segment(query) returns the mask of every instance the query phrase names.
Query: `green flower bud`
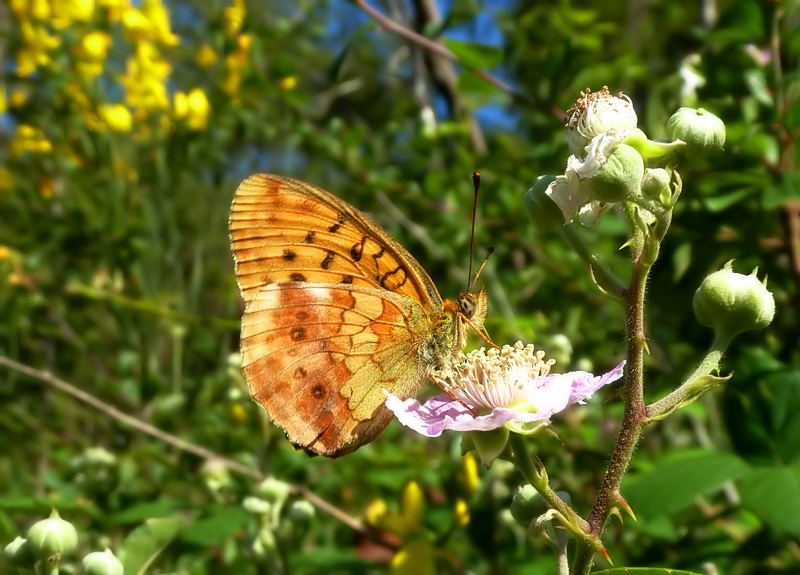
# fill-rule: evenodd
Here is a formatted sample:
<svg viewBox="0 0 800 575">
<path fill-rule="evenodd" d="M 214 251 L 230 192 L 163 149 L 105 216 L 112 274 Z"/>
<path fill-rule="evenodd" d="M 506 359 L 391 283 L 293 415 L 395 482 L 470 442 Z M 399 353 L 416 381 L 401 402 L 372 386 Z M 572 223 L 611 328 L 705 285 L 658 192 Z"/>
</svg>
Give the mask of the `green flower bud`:
<svg viewBox="0 0 800 575">
<path fill-rule="evenodd" d="M 272 529 L 268 527 L 262 527 L 253 542 L 252 547 L 253 554 L 259 559 L 263 560 L 268 559 L 274 555 L 277 549 L 277 541 L 274 533 Z"/>
<path fill-rule="evenodd" d="M 221 461 L 217 459 L 207 459 L 200 468 L 200 473 L 207 489 L 212 493 L 218 493 L 227 488 L 231 483 L 231 479 L 229 471 L 226 465 Z"/>
<path fill-rule="evenodd" d="M 642 195 L 649 199 L 658 201 L 667 208 L 671 205 L 672 194 L 670 185 L 672 180 L 669 172 L 662 168 L 646 169 L 641 184 Z"/>
<path fill-rule="evenodd" d="M 18 536 L 11 542 L 4 547 L 4 555 L 10 565 L 22 569 L 32 569 L 36 561 L 27 539 Z"/>
<path fill-rule="evenodd" d="M 533 187 L 528 190 L 524 197 L 524 205 L 533 224 L 539 229 L 546 229 L 556 226 L 562 226 L 564 221 L 564 217 L 558 205 L 548 196 L 545 193 L 551 183 L 556 180 L 556 176 L 552 175 L 545 175 L 539 177 Z"/>
<path fill-rule="evenodd" d="M 242 504 L 243 508 L 249 513 L 255 515 L 266 515 L 270 513 L 272 509 L 272 504 L 258 497 L 248 496 L 244 498 Z"/>
<path fill-rule="evenodd" d="M 757 279 L 757 267 L 749 276 L 732 272 L 732 260 L 721 270 L 709 275 L 701 284 L 693 297 L 693 306 L 698 322 L 717 331 L 722 337 L 730 337 L 747 330 L 762 329 L 770 324 L 774 316 L 775 306 L 773 295 L 766 289 L 766 279 L 763 283 Z"/>
<path fill-rule="evenodd" d="M 614 149 L 596 175 L 589 180 L 591 187 L 590 196 L 595 200 L 607 203 L 616 203 L 633 199 L 641 193 L 641 184 L 644 173 L 644 162 L 640 154 L 633 148 L 625 144 L 619 144 Z"/>
<path fill-rule="evenodd" d="M 83 558 L 82 563 L 83 571 L 84 575 L 123 575 L 123 565 L 110 550 L 106 548 L 104 552 L 93 552 L 88 554 Z"/>
<path fill-rule="evenodd" d="M 726 139 L 726 130 L 725 125 L 720 118 L 702 108 L 695 109 L 682 106 L 667 122 L 667 135 L 674 140 L 681 140 L 686 143 L 686 147 L 682 152 L 683 156 L 690 158 L 697 155 L 705 154 L 722 149 Z"/>
<path fill-rule="evenodd" d="M 291 486 L 287 483 L 279 480 L 273 477 L 268 477 L 257 486 L 255 491 L 257 495 L 270 502 L 281 504 L 287 499 L 291 492 Z"/>
<path fill-rule="evenodd" d="M 462 455 L 464 452 L 464 439 L 471 443 L 481 460 L 484 466 L 489 466 L 498 457 L 503 453 L 509 438 L 509 430 L 503 427 L 489 431 L 467 431 L 462 434 Z"/>
<path fill-rule="evenodd" d="M 306 525 L 314 519 L 315 515 L 315 508 L 308 501 L 302 500 L 297 500 L 290 504 L 286 512 L 286 517 L 291 521 L 299 525 Z"/>
<path fill-rule="evenodd" d="M 512 516 L 519 522 L 524 525 L 529 525 L 532 520 L 542 512 L 542 500 L 539 494 L 532 485 L 523 485 L 513 497 L 510 509 Z"/>
<path fill-rule="evenodd" d="M 77 548 L 78 536 L 76 529 L 72 524 L 60 518 L 55 508 L 49 518 L 37 522 L 27 531 L 27 537 L 32 553 L 37 559 L 57 563 L 63 555 L 71 553 Z"/>
</svg>

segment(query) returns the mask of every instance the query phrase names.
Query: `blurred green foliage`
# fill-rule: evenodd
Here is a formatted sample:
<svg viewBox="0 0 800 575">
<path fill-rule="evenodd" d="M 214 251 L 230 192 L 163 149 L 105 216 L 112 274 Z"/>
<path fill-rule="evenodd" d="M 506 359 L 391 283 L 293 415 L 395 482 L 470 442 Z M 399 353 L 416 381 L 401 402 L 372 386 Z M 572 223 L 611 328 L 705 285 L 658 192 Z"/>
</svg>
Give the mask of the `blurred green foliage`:
<svg viewBox="0 0 800 575">
<path fill-rule="evenodd" d="M 697 165 L 685 178 L 683 195 L 649 287 L 647 396 L 654 400 L 673 388 L 700 358 L 712 335 L 692 317 L 691 296 L 705 275 L 733 258 L 742 273 L 759 265 L 776 297 L 778 312 L 771 328 L 739 337 L 723 366 L 735 374 L 728 385 L 648 430 L 622 491 L 640 520 L 612 524 L 605 538 L 614 564 L 699 569 L 708 562 L 729 575 L 797 572 L 800 567 L 800 464 L 797 440 L 800 408 L 796 288 L 800 266 L 798 139 L 800 128 L 798 2 L 669 2 L 588 4 L 467 0 L 438 3 L 444 19 L 437 20 L 423 0 L 374 3 L 404 25 L 444 42 L 462 62 L 452 65 L 378 26 L 355 2 L 252 1 L 1 0 L 0 22 L 0 353 L 48 372 L 148 424 L 294 485 L 293 501 L 307 488 L 353 517 L 409 512 L 400 494 L 416 481 L 424 501 L 416 535 L 432 542 L 440 573 L 552 573 L 553 555 L 505 513 L 521 477 L 500 462 L 473 480 L 454 433 L 432 441 L 411 436 L 394 423 L 374 444 L 340 460 L 310 459 L 294 450 L 249 399 L 234 360 L 240 311 L 226 231 L 230 199 L 240 179 L 257 170 L 295 176 L 326 188 L 371 215 L 416 256 L 448 298 L 466 286 L 473 169 L 484 175 L 476 234 L 477 258 L 496 247 L 482 278 L 492 301 L 488 330 L 496 342 L 532 341 L 559 359 L 559 368 L 608 369 L 624 351 L 623 311 L 600 295 L 556 229 L 532 229 L 522 208 L 522 196 L 540 174 L 563 172 L 567 154 L 561 129 L 563 112 L 586 87 L 622 90 L 634 100 L 642 129 L 652 138 L 664 136 L 667 117 L 681 105 L 706 107 L 727 122 L 727 151 Z M 273 548 L 264 539 L 264 517 L 241 506 L 257 482 L 233 472 L 219 478 L 196 456 L 142 433 L 44 383 L 3 368 L 0 374 L 0 543 L 8 542 L 55 507 L 78 527 L 84 551 L 110 546 L 129 568 L 192 573 L 263 573 L 290 566 L 293 573 L 386 573 L 398 538 L 383 545 L 324 512 L 298 532 L 296 519 L 280 514 Z M 621 413 L 620 401 L 607 396 L 554 422 L 560 441 L 542 435 L 536 446 L 555 487 L 570 493 L 576 509 L 586 512 L 600 481 Z M 616 274 L 627 274 L 624 222 L 609 217 L 585 235 Z M 486 72 L 515 86 L 510 93 L 484 80 Z"/>
</svg>

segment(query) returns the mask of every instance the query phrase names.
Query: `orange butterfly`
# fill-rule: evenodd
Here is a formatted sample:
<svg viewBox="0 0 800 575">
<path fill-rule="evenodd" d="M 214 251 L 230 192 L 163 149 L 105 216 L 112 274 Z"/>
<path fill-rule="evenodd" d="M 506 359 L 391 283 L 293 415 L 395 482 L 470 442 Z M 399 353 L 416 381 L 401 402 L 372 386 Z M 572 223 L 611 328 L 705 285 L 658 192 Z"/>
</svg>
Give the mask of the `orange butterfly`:
<svg viewBox="0 0 800 575">
<path fill-rule="evenodd" d="M 466 342 L 468 324 L 480 329 L 488 309 L 486 291 L 462 294 L 456 301 L 442 300 L 432 280 L 410 253 L 371 219 L 344 201 L 310 184 L 278 175 L 258 174 L 243 181 L 236 191 L 231 210 L 229 229 L 238 284 L 245 304 L 241 335 L 242 364 L 252 397 L 265 408 L 272 420 L 284 429 L 291 442 L 306 451 L 334 457 L 349 453 L 375 439 L 393 417 L 384 404 L 383 388 L 404 399 L 415 395 L 432 369 L 443 369 L 455 361 Z"/>
</svg>

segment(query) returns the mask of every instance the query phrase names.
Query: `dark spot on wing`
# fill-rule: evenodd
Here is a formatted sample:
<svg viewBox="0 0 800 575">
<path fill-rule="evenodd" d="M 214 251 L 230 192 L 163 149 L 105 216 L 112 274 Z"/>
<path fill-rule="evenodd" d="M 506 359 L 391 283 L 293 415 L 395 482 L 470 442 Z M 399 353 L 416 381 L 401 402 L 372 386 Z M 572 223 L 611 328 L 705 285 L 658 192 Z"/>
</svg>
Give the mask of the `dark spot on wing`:
<svg viewBox="0 0 800 575">
<path fill-rule="evenodd" d="M 339 214 L 339 218 L 337 222 L 332 225 L 328 230 L 331 233 L 336 233 L 345 223 L 345 218 L 344 214 Z"/>
<path fill-rule="evenodd" d="M 301 327 L 294 327 L 291 331 L 290 336 L 293 341 L 303 341 L 306 337 L 306 332 L 305 328 Z"/>
<path fill-rule="evenodd" d="M 309 316 L 308 312 L 302 310 L 296 312 L 295 317 L 298 321 L 303 322 L 308 320 Z"/>
<path fill-rule="evenodd" d="M 307 375 L 307 371 L 302 367 L 297 367 L 294 372 L 294 377 L 297 379 L 304 379 Z"/>
<path fill-rule="evenodd" d="M 304 241 L 308 244 L 313 244 L 315 240 L 315 236 L 316 232 L 312 230 L 307 232 L 307 234 Z"/>
<path fill-rule="evenodd" d="M 303 282 L 307 281 L 306 277 L 301 273 L 300 273 L 295 272 L 290 274 L 290 280 L 292 281 L 299 282 Z"/>
<path fill-rule="evenodd" d="M 320 265 L 322 269 L 327 270 L 329 269 L 334 259 L 335 254 L 332 250 L 328 250 L 326 255 Z"/>
<path fill-rule="evenodd" d="M 346 275 L 348 276 L 344 276 L 340 283 L 345 284 L 352 284 L 354 279 L 352 275 Z"/>
<path fill-rule="evenodd" d="M 356 262 L 360 261 L 362 257 L 365 244 L 367 240 L 367 236 L 364 236 L 359 243 L 353 245 L 350 250 L 350 256 L 352 261 Z"/>
<path fill-rule="evenodd" d="M 296 252 L 290 249 L 284 249 L 282 256 L 282 259 L 288 262 L 291 262 L 295 260 L 297 256 Z"/>
<path fill-rule="evenodd" d="M 323 399 L 326 394 L 326 390 L 324 386 L 320 384 L 316 384 L 312 389 L 312 394 L 315 399 Z"/>
</svg>

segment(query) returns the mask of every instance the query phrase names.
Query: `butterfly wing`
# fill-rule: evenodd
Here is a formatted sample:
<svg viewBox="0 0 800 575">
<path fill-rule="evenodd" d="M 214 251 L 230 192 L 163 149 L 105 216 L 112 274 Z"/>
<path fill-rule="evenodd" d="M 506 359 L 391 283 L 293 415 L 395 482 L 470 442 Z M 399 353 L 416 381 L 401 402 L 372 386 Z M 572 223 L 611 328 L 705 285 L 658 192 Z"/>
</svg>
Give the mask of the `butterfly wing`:
<svg viewBox="0 0 800 575">
<path fill-rule="evenodd" d="M 415 394 L 425 373 L 418 351 L 431 333 L 430 319 L 420 305 L 405 296 L 358 286 L 336 284 L 287 282 L 267 285 L 255 294 L 248 304 L 243 320 L 241 341 L 242 363 L 253 396 L 285 431 L 294 445 L 331 457 L 343 455 L 374 439 L 391 419 L 381 387 L 403 398 Z"/>
<path fill-rule="evenodd" d="M 429 276 L 409 253 L 375 223 L 352 206 L 319 188 L 285 177 L 263 174 L 250 177 L 239 186 L 233 202 L 229 225 L 237 279 L 246 306 L 242 322 L 242 364 L 252 394 L 296 445 L 329 456 L 342 455 L 372 440 L 390 420 L 382 387 L 403 398 L 415 394 L 438 348 L 450 349 L 448 329 L 454 319 L 444 312 L 442 300 Z"/>
<path fill-rule="evenodd" d="M 229 226 L 238 284 L 245 302 L 249 302 L 264 285 L 292 281 L 338 283 L 383 289 L 410 297 L 432 312 L 442 310 L 442 300 L 430 277 L 407 250 L 368 217 L 347 203 L 322 189 L 294 179 L 270 174 L 256 174 L 242 182 L 236 192 L 232 206 Z"/>
</svg>

